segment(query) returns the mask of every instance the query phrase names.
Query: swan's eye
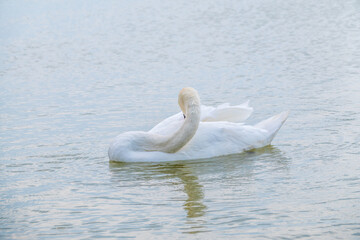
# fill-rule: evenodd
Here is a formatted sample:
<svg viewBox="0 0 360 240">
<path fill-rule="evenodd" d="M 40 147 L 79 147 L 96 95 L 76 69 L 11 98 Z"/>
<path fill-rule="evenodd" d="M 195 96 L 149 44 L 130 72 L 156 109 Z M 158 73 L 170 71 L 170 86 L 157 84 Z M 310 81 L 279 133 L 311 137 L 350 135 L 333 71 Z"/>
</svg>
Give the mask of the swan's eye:
<svg viewBox="0 0 360 240">
<path fill-rule="evenodd" d="M 186 118 L 185 114 L 183 114 L 184 120 Z"/>
</svg>

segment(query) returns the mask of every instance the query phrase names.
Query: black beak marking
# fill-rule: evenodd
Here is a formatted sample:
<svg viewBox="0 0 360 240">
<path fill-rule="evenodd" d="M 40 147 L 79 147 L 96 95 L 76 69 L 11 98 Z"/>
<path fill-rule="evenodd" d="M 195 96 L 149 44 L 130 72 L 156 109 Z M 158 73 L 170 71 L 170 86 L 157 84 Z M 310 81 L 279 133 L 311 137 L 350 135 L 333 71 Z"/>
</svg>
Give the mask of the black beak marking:
<svg viewBox="0 0 360 240">
<path fill-rule="evenodd" d="M 185 114 L 183 114 L 184 120 L 186 118 Z"/>
</svg>

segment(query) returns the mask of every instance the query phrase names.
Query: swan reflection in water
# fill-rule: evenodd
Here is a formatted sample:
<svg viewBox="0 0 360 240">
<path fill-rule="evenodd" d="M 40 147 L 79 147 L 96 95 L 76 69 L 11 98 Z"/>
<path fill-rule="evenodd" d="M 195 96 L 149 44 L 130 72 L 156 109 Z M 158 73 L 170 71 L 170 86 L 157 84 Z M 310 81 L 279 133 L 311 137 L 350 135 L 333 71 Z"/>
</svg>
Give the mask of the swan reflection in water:
<svg viewBox="0 0 360 240">
<path fill-rule="evenodd" d="M 202 201 L 204 197 L 203 186 L 199 182 L 199 180 L 194 170 L 197 170 L 192 168 L 191 164 L 182 162 L 184 163 L 180 163 L 161 165 L 156 166 L 156 171 L 160 174 L 165 174 L 170 178 L 176 178 L 180 180 L 183 186 L 182 191 L 186 194 L 186 198 L 185 202 L 183 206 L 187 213 L 187 217 L 191 218 L 204 216 L 206 208 Z"/>
<path fill-rule="evenodd" d="M 153 183 L 160 188 L 166 185 L 172 187 L 166 193 L 174 191 L 178 192 L 179 191 L 185 193 L 185 198 L 176 194 L 167 201 L 183 201 L 182 206 L 186 213 L 187 224 L 191 225 L 191 232 L 198 231 L 207 231 L 202 227 L 206 225 L 204 221 L 201 217 L 205 215 L 207 207 L 204 205 L 203 201 L 204 197 L 203 188 L 196 173 L 196 168 L 194 168 L 195 163 L 178 162 L 176 163 L 148 164 L 122 163 L 110 162 L 110 170 L 112 174 L 112 178 L 114 182 L 121 185 L 132 180 L 140 184 L 149 183 Z M 151 200 L 152 204 L 157 200 L 156 198 Z M 161 190 L 158 194 L 162 194 Z"/>
<path fill-rule="evenodd" d="M 207 232 L 207 217 L 206 215 L 208 208 L 204 202 L 204 185 L 209 184 L 217 184 L 216 181 L 220 181 L 224 183 L 239 186 L 242 191 L 246 191 L 247 187 L 246 185 L 254 181 L 254 172 L 258 171 L 259 164 L 264 161 L 275 165 L 276 169 L 287 169 L 288 160 L 279 149 L 272 146 L 268 146 L 263 148 L 253 150 L 239 154 L 208 159 L 189 161 L 182 161 L 163 163 L 128 163 L 110 162 L 109 166 L 110 168 L 112 182 L 122 189 L 130 186 L 137 194 L 131 195 L 134 206 L 142 200 L 154 205 L 161 204 L 167 204 L 172 205 L 174 201 L 183 201 L 182 207 L 186 214 L 186 218 L 185 222 L 186 228 L 182 230 L 186 233 Z M 150 190 L 153 194 L 154 188 L 159 191 L 149 198 L 149 196 L 145 191 Z M 218 179 L 219 175 L 226 177 L 226 179 Z M 182 193 L 179 198 L 179 192 L 185 193 L 185 198 Z M 209 200 L 214 196 L 207 196 Z"/>
</svg>

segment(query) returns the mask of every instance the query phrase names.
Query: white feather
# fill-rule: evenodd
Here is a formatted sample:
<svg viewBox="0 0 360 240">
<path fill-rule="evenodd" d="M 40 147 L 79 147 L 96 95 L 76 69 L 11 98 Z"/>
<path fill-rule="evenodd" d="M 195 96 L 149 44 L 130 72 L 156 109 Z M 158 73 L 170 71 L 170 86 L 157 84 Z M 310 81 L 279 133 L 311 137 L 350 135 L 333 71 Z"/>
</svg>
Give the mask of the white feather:
<svg viewBox="0 0 360 240">
<path fill-rule="evenodd" d="M 179 134 L 179 129 L 190 121 L 185 121 L 182 112 L 174 115 L 164 120 L 158 124 L 148 132 L 129 132 L 119 135 L 111 145 L 108 152 L 110 161 L 131 162 L 159 162 L 181 160 L 187 160 L 207 158 L 238 153 L 255 148 L 259 148 L 270 144 L 272 140 L 288 116 L 288 112 L 284 112 L 280 114 L 267 119 L 253 126 L 245 125 L 240 122 L 245 120 L 249 117 L 253 110 L 247 102 L 241 105 L 233 106 L 224 104 L 217 107 L 201 106 L 201 113 L 199 125 L 193 137 L 185 143 L 181 149 L 173 153 L 153 150 L 149 152 L 149 146 L 158 142 L 163 138 L 175 138 L 170 136 Z"/>
</svg>

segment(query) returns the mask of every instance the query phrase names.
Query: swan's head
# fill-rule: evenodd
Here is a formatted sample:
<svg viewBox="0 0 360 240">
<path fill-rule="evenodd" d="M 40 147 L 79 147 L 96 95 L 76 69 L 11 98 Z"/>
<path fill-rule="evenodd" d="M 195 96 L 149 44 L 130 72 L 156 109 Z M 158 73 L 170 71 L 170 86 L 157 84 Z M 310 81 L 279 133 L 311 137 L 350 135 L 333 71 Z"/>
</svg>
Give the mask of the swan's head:
<svg viewBox="0 0 360 240">
<path fill-rule="evenodd" d="M 184 87 L 180 92 L 178 98 L 178 103 L 184 115 L 184 118 L 187 114 L 187 112 L 189 105 L 195 105 L 193 104 L 200 105 L 200 101 L 199 96 L 196 90 L 190 87 Z"/>
</svg>

